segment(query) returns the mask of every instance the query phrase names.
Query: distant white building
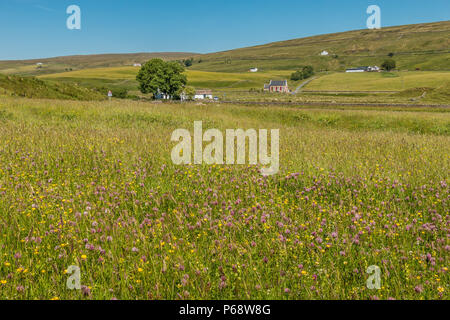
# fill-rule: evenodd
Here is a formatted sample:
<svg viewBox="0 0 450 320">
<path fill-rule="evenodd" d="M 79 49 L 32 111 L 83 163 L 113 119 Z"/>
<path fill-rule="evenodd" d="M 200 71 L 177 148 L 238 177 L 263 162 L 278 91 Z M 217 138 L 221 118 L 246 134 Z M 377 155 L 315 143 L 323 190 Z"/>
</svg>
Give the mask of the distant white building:
<svg viewBox="0 0 450 320">
<path fill-rule="evenodd" d="M 40 62 L 39 62 L 35 64 L 38 66 L 42 66 L 44 64 Z"/>
<path fill-rule="evenodd" d="M 258 72 L 258 68 L 252 68 L 248 71 L 253 73 Z"/>
<path fill-rule="evenodd" d="M 324 50 L 325 51 L 323 51 L 319 54 L 322 56 L 328 56 L 329 54 L 329 52 Z"/>
<path fill-rule="evenodd" d="M 213 99 L 213 95 L 211 90 L 197 90 L 195 94 L 194 99 L 197 100 Z"/>
<path fill-rule="evenodd" d="M 356 68 L 351 68 L 346 70 L 346 73 L 358 73 L 367 72 L 367 67 L 358 67 Z"/>
<path fill-rule="evenodd" d="M 379 72 L 380 70 L 381 69 L 377 66 L 362 66 L 364 67 L 351 68 L 346 70 L 347 73 L 352 73 L 369 72 Z"/>
<path fill-rule="evenodd" d="M 139 63 L 134 63 L 133 66 L 136 67 L 140 67 L 143 66 Z"/>
</svg>

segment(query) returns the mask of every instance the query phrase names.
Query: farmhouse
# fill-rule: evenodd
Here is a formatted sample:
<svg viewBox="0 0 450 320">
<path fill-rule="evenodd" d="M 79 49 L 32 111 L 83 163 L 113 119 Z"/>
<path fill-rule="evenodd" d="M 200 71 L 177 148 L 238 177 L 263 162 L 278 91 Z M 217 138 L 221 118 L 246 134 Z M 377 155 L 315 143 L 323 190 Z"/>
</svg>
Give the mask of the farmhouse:
<svg viewBox="0 0 450 320">
<path fill-rule="evenodd" d="M 194 97 L 195 101 L 196 100 L 213 99 L 212 91 L 210 90 L 197 90 Z"/>
<path fill-rule="evenodd" d="M 264 91 L 273 92 L 277 92 L 288 93 L 289 91 L 288 83 L 287 80 L 283 80 L 279 81 L 270 80 L 270 83 L 264 85 Z"/>
<path fill-rule="evenodd" d="M 328 56 L 329 54 L 329 52 L 324 50 L 325 51 L 323 51 L 319 54 L 322 56 Z"/>
<path fill-rule="evenodd" d="M 136 67 L 140 67 L 143 66 L 139 63 L 134 63 L 133 66 Z"/>
<path fill-rule="evenodd" d="M 248 71 L 254 73 L 258 72 L 258 68 L 252 68 Z"/>
</svg>

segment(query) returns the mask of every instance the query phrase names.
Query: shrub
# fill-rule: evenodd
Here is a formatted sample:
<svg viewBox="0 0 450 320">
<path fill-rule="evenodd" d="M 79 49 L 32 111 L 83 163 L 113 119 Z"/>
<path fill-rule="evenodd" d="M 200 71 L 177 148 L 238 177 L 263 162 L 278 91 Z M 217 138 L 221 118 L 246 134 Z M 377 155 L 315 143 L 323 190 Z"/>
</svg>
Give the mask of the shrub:
<svg viewBox="0 0 450 320">
<path fill-rule="evenodd" d="M 312 66 L 304 66 L 300 72 L 300 70 L 295 72 L 291 75 L 291 80 L 294 81 L 300 81 L 298 80 L 306 79 L 314 75 L 314 70 Z"/>
<path fill-rule="evenodd" d="M 381 66 L 384 70 L 388 71 L 392 71 L 391 70 L 396 68 L 396 64 L 395 60 L 391 59 L 386 59 L 388 60 L 385 60 Z"/>
</svg>

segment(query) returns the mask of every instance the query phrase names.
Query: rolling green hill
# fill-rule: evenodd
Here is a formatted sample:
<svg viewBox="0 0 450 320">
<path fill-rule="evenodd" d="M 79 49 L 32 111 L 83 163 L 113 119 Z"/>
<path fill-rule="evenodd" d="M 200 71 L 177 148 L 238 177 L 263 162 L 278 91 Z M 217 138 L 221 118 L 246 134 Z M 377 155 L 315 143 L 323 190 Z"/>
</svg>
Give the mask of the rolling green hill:
<svg viewBox="0 0 450 320">
<path fill-rule="evenodd" d="M 394 98 L 417 100 L 416 93 L 422 92 L 421 88 L 430 88 L 423 98 L 419 93 L 420 101 L 436 101 L 446 103 L 448 87 L 450 80 L 450 21 L 384 28 L 380 30 L 361 30 L 317 36 L 210 54 L 200 55 L 188 53 L 161 53 L 115 54 L 65 57 L 24 61 L 0 61 L 0 73 L 28 75 L 35 75 L 49 83 L 65 83 L 71 88 L 84 87 L 101 90 L 126 90 L 132 95 L 139 95 L 137 83 L 135 77 L 139 68 L 131 66 L 135 63 L 142 63 L 152 58 L 159 57 L 178 61 L 193 56 L 195 64 L 187 70 L 189 84 L 197 89 L 204 88 L 213 89 L 217 94 L 229 92 L 233 94 L 251 90 L 253 94 L 271 79 L 289 79 L 290 74 L 304 65 L 313 65 L 318 77 L 303 88 L 304 92 L 313 91 L 315 100 L 317 95 L 329 91 L 376 92 L 381 91 L 398 92 L 407 91 Z M 401 72 L 381 73 L 347 74 L 340 72 L 349 67 L 364 65 L 381 65 L 391 52 Z M 289 81 L 290 90 L 294 90 L 302 81 L 295 82 Z M 254 73 L 247 72 L 250 67 L 258 67 L 260 72 Z M 319 55 L 324 50 L 329 51 L 328 57 Z M 37 68 L 36 62 L 43 62 L 42 68 Z M 267 97 L 259 93 L 258 99 Z M 375 99 L 382 99 L 377 94 Z"/>
<path fill-rule="evenodd" d="M 185 59 L 196 54 L 190 53 L 166 52 L 160 53 L 145 53 L 121 54 L 81 55 L 29 60 L 0 61 L 0 73 L 7 74 L 34 75 L 39 75 L 57 73 L 66 71 L 93 68 L 113 67 L 122 66 L 129 66 L 135 63 L 143 63 L 153 58 L 162 58 L 166 60 L 172 60 Z M 43 63 L 42 67 L 38 68 L 37 63 Z"/>
<path fill-rule="evenodd" d="M 101 93 L 87 88 L 77 86 L 72 84 L 49 81 L 45 81 L 32 77 L 24 77 L 13 75 L 9 75 L 5 76 L 0 74 L 0 96 L 11 96 L 31 98 L 80 100 L 103 100 L 106 98 Z"/>
<path fill-rule="evenodd" d="M 243 73 L 252 67 L 258 67 L 261 71 L 284 70 L 295 70 L 304 65 L 313 65 L 317 71 L 342 71 L 349 67 L 364 65 L 380 65 L 392 52 L 400 70 L 419 70 L 437 71 L 450 70 L 450 21 L 430 23 L 389 27 L 378 30 L 358 30 L 339 33 L 321 35 L 298 39 L 271 43 L 263 45 L 208 54 L 182 53 L 149 53 L 86 55 L 15 61 L 0 61 L 0 73 L 9 74 L 34 75 L 42 75 L 91 68 L 100 68 L 130 66 L 136 63 L 142 63 L 152 58 L 163 58 L 169 60 L 179 60 L 194 57 L 194 65 L 189 69 L 202 71 Z M 324 50 L 329 51 L 329 56 L 323 56 L 319 54 Z M 42 68 L 37 68 L 37 62 L 43 63 Z"/>
<path fill-rule="evenodd" d="M 364 65 L 381 65 L 389 53 L 393 53 L 398 66 L 402 70 L 414 70 L 418 67 L 422 70 L 450 70 L 450 21 L 400 26 L 383 28 L 379 30 L 359 30 L 340 33 L 322 35 L 273 43 L 240 49 L 197 56 L 191 69 L 204 71 L 227 72 L 244 72 L 253 67 L 258 67 L 261 71 L 276 70 L 294 70 L 304 65 L 313 65 L 316 70 L 323 70 L 342 71 L 346 68 Z M 324 50 L 329 51 L 329 56 L 323 56 L 319 54 Z"/>
<path fill-rule="evenodd" d="M 186 74 L 188 78 L 188 85 L 192 86 L 198 89 L 203 88 L 231 91 L 239 90 L 260 89 L 272 79 L 288 79 L 290 75 L 290 71 L 278 71 L 251 73 L 229 73 L 211 72 L 192 70 L 187 70 Z M 132 67 L 115 67 L 109 68 L 87 69 L 76 71 L 51 74 L 40 76 L 41 79 L 65 82 L 73 83 L 92 88 L 103 86 L 108 86 L 114 88 L 124 88 L 131 91 L 137 90 L 138 84 L 136 80 L 136 75 L 140 68 Z M 295 85 L 293 81 L 291 85 Z"/>
</svg>

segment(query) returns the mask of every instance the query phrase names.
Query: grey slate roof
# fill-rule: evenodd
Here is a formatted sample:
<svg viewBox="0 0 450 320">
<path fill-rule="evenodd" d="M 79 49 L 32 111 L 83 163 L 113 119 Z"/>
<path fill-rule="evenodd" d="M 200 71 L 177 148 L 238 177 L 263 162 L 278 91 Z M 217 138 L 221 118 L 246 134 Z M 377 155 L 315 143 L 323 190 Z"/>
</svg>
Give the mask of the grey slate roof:
<svg viewBox="0 0 450 320">
<path fill-rule="evenodd" d="M 275 81 L 271 80 L 269 86 L 287 86 L 287 80 L 277 81 Z"/>
</svg>

